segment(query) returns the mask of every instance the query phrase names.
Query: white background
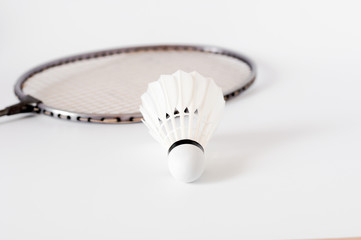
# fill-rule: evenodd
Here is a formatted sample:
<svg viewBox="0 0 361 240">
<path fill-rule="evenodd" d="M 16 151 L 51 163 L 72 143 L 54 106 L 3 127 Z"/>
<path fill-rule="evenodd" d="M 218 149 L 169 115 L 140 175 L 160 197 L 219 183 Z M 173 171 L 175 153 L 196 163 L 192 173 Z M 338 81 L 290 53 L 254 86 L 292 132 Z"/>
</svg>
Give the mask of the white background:
<svg viewBox="0 0 361 240">
<path fill-rule="evenodd" d="M 53 119 L 45 116 L 16 116 L 0 118 L 0 239 L 258 239 L 288 239 L 361 236 L 361 18 L 359 1 L 99 1 L 20 1 L 0 0 L 0 102 L 2 107 L 17 102 L 13 92 L 13 86 L 18 76 L 31 67 L 54 58 L 87 51 L 122 46 L 153 43 L 199 43 L 222 46 L 245 53 L 254 59 L 259 68 L 258 81 L 248 92 L 227 104 L 223 122 L 208 146 L 208 165 L 203 177 L 193 184 L 177 183 L 168 173 L 165 151 L 151 138 L 144 125 L 116 125 L 82 124 Z"/>
</svg>

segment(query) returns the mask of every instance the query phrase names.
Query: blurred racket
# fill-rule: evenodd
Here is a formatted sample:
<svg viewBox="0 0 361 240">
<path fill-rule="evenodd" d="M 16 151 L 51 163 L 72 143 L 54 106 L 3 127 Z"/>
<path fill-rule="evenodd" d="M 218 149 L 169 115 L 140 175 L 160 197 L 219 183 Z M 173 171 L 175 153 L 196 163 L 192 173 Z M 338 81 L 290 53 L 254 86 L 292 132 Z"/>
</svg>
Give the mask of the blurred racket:
<svg viewBox="0 0 361 240">
<path fill-rule="evenodd" d="M 187 72 L 196 71 L 205 76 L 212 77 L 222 89 L 226 101 L 246 90 L 254 82 L 256 75 L 256 68 L 252 61 L 243 55 L 217 47 L 207 46 L 175 45 L 155 45 L 153 46 L 144 46 L 123 48 L 93 52 L 64 58 L 49 62 L 30 70 L 20 77 L 15 86 L 15 94 L 20 99 L 20 103 L 11 106 L 0 111 L 0 116 L 31 112 L 74 121 L 104 123 L 128 123 L 139 122 L 142 117 L 139 111 L 140 99 L 141 94 L 146 90 L 148 83 L 157 80 L 161 74 L 171 74 L 180 69 Z"/>
</svg>

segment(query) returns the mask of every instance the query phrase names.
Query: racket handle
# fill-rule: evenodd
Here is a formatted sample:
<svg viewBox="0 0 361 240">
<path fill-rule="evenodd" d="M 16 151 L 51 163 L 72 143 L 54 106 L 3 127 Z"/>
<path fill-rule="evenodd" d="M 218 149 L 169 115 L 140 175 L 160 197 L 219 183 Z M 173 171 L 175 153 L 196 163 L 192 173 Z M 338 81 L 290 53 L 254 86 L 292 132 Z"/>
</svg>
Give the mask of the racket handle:
<svg viewBox="0 0 361 240">
<path fill-rule="evenodd" d="M 26 98 L 22 101 L 21 102 L 8 107 L 2 110 L 0 110 L 0 116 L 11 115 L 22 113 L 26 113 L 33 112 L 37 104 L 41 102 L 40 101 L 30 96 L 26 96 Z"/>
</svg>

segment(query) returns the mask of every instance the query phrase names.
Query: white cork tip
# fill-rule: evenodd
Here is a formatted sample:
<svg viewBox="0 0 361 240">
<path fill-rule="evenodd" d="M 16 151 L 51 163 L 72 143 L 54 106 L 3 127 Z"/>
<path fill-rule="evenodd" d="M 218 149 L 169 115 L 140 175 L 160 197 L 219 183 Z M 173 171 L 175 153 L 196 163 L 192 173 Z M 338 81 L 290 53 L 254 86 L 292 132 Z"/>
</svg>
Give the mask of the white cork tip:
<svg viewBox="0 0 361 240">
<path fill-rule="evenodd" d="M 173 148 L 169 153 L 168 157 L 168 161 L 169 169 L 174 178 L 179 181 L 188 183 L 197 180 L 202 174 L 204 170 L 205 164 L 205 158 L 203 150 L 199 147 L 195 145 L 191 144 L 182 144 Z"/>
</svg>

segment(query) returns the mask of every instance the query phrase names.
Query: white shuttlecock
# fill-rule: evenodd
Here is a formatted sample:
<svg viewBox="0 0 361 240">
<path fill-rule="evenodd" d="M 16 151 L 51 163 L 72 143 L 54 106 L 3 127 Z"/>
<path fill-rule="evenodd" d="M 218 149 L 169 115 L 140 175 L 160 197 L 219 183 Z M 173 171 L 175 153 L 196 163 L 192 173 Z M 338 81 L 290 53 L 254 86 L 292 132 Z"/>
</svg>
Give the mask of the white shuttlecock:
<svg viewBox="0 0 361 240">
<path fill-rule="evenodd" d="M 204 149 L 211 136 L 218 125 L 225 103 L 221 88 L 217 86 L 211 78 L 206 78 L 196 72 L 187 73 L 180 70 L 171 75 L 161 75 L 158 81 L 150 83 L 146 92 L 141 97 L 142 104 L 139 109 L 143 116 L 143 121 L 148 128 L 151 135 L 168 150 L 168 159 L 169 169 L 172 175 L 178 180 L 185 182 L 190 182 L 194 181 L 200 177 L 204 169 L 205 164 Z"/>
</svg>

